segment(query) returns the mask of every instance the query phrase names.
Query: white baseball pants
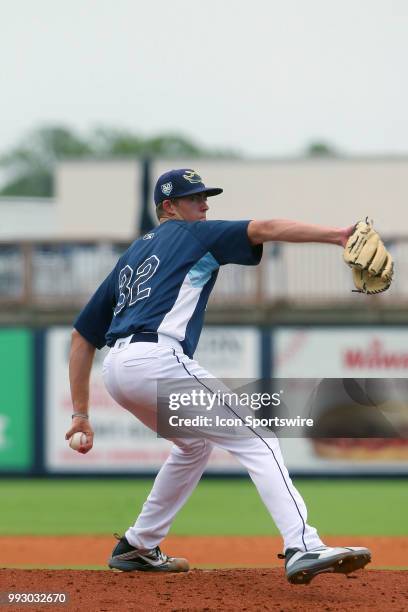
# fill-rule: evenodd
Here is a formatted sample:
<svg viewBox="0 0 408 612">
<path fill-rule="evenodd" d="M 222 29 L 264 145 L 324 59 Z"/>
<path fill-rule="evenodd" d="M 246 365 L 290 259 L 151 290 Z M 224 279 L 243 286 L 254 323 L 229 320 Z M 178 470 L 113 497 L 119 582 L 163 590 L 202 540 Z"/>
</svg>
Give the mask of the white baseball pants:
<svg viewBox="0 0 408 612">
<path fill-rule="evenodd" d="M 132 546 L 143 549 L 151 549 L 158 545 L 167 534 L 178 510 L 182 507 L 200 480 L 214 445 L 231 452 L 248 472 L 284 540 L 284 549 L 293 548 L 308 550 L 323 545 L 315 529 L 307 524 L 307 511 L 304 501 L 292 482 L 284 464 L 277 438 L 243 437 L 215 434 L 210 431 L 200 438 L 170 438 L 174 443 L 170 454 L 157 475 L 152 489 L 134 525 L 128 529 L 125 535 Z M 165 336 L 159 335 L 159 344 L 142 342 L 130 343 L 131 337 L 118 340 L 105 359 L 103 369 L 104 382 L 111 396 L 122 406 L 133 414 L 152 430 L 156 431 L 157 399 L 157 379 L 183 379 L 190 375 L 196 388 L 198 380 L 215 378 L 195 361 L 186 356 L 178 342 Z"/>
</svg>

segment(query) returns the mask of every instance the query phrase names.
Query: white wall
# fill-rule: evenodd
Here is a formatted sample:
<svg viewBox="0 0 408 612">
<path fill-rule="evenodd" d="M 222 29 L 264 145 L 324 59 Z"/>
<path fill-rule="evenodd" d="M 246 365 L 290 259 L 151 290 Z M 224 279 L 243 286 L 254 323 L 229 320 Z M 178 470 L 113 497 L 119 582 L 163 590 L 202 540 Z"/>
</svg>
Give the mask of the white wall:
<svg viewBox="0 0 408 612">
<path fill-rule="evenodd" d="M 139 163 L 135 160 L 130 161 L 88 161 L 64 162 L 59 165 L 56 174 L 56 199 L 58 203 L 57 211 L 58 223 L 62 233 L 69 238 L 97 238 L 132 239 L 139 221 L 141 201 L 141 172 Z"/>
<path fill-rule="evenodd" d="M 408 159 L 373 159 L 265 161 L 219 160 L 198 160 L 193 162 L 181 159 L 171 162 L 171 167 L 192 167 L 201 175 L 206 185 L 224 187 L 224 194 L 209 199 L 210 208 L 209 219 L 243 219 L 285 217 L 318 223 L 344 226 L 368 215 L 382 232 L 404 234 L 408 232 Z M 155 177 L 169 169 L 169 161 L 157 160 L 152 171 Z"/>
<path fill-rule="evenodd" d="M 374 159 L 265 161 L 231 160 L 156 160 L 152 165 L 153 186 L 158 176 L 171 168 L 192 167 L 199 172 L 207 185 L 224 187 L 224 194 L 210 199 L 209 219 L 240 219 L 286 217 L 312 222 L 344 226 L 368 215 L 382 233 L 404 235 L 408 233 L 408 158 Z M 81 161 L 60 163 L 56 173 L 56 195 L 54 200 L 22 199 L 0 199 L 0 238 L 83 238 L 132 240 L 141 215 L 141 166 L 137 160 L 126 161 Z M 151 195 L 151 210 L 154 216 L 153 193 Z"/>
<path fill-rule="evenodd" d="M 53 199 L 27 198 L 0 198 L 0 240 L 24 240 L 54 238 L 57 232 L 56 204 Z"/>
</svg>

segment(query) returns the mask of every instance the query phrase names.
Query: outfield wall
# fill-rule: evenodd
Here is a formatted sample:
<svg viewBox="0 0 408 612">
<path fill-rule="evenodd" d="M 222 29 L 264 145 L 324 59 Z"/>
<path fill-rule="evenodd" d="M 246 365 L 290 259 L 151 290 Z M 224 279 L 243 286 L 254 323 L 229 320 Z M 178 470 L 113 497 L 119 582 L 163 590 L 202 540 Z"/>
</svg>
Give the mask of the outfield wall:
<svg viewBox="0 0 408 612">
<path fill-rule="evenodd" d="M 102 380 L 102 364 L 106 349 L 97 353 L 91 381 L 92 424 L 96 434 L 93 451 L 84 456 L 72 451 L 64 439 L 72 410 L 69 391 L 68 366 L 70 327 L 54 327 L 41 330 L 0 328 L 0 377 L 2 392 L 0 404 L 0 474 L 102 475 L 127 474 L 131 475 L 155 473 L 168 455 L 170 444 L 157 436 L 114 402 L 105 390 Z M 359 326 L 304 327 L 206 326 L 195 358 L 206 368 L 220 378 L 228 379 L 307 378 L 367 379 L 374 378 L 407 379 L 408 363 L 408 328 L 400 326 L 365 327 Z M 288 468 L 295 474 L 408 474 L 408 462 L 400 455 L 397 459 L 392 446 L 376 460 L 374 454 L 369 457 L 339 457 L 325 451 L 311 440 L 303 438 L 281 438 L 281 444 Z M 226 453 L 215 450 L 208 466 L 208 473 L 223 474 L 243 473 L 238 463 Z"/>
</svg>

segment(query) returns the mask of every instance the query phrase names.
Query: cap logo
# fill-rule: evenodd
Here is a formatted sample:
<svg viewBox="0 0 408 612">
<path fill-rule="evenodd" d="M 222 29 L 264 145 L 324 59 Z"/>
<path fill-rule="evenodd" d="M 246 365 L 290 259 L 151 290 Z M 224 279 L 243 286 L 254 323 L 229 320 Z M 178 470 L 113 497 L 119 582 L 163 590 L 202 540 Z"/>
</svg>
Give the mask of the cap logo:
<svg viewBox="0 0 408 612">
<path fill-rule="evenodd" d="M 193 170 L 187 170 L 185 174 L 183 174 L 183 178 L 189 182 L 192 183 L 201 183 L 202 181 L 201 177 Z"/>
<path fill-rule="evenodd" d="M 161 185 L 161 190 L 163 194 L 169 196 L 173 189 L 173 186 L 172 182 L 168 182 L 166 183 Z"/>
</svg>

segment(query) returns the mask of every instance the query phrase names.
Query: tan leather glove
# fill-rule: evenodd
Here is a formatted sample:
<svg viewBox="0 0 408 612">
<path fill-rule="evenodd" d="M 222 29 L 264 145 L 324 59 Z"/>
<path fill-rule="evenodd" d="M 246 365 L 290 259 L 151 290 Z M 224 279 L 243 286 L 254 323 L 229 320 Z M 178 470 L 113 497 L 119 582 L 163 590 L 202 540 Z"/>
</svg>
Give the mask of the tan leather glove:
<svg viewBox="0 0 408 612">
<path fill-rule="evenodd" d="M 344 248 L 344 261 L 352 268 L 353 280 L 357 291 L 368 294 L 374 294 L 382 292 L 386 290 L 390 287 L 392 281 L 394 266 L 392 257 L 385 247 L 379 235 L 373 228 L 372 224 L 366 220 L 357 223 L 354 231 L 350 236 Z"/>
</svg>

